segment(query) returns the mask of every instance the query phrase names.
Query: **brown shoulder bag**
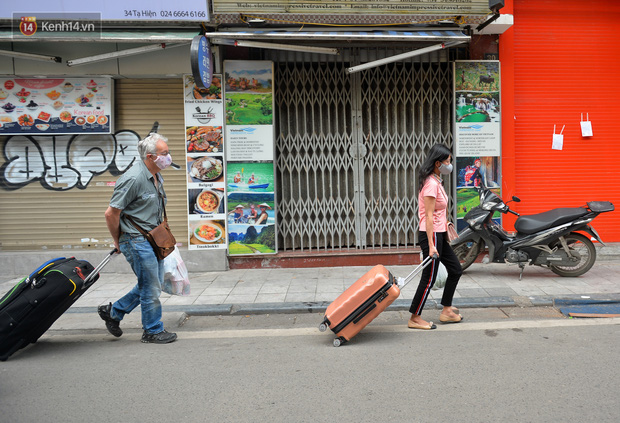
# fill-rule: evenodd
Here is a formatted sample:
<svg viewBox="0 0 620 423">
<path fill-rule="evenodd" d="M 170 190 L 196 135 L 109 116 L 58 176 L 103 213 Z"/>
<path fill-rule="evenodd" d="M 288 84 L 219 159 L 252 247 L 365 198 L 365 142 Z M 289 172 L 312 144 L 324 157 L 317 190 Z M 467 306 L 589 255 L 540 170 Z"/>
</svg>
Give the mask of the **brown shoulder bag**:
<svg viewBox="0 0 620 423">
<path fill-rule="evenodd" d="M 156 227 L 149 232 L 147 232 L 135 223 L 129 215 L 125 215 L 131 224 L 146 238 L 153 248 L 155 254 L 159 260 L 162 260 L 174 251 L 176 245 L 176 241 L 169 227 L 165 208 L 165 204 L 163 207 L 164 214 L 164 218 L 161 224 Z"/>
</svg>

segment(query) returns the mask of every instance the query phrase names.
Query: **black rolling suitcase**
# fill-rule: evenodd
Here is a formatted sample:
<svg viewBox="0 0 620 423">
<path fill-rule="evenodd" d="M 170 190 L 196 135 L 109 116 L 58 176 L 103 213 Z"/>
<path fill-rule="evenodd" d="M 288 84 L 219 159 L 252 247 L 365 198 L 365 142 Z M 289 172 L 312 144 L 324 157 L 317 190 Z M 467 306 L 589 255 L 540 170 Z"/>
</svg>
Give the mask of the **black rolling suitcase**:
<svg viewBox="0 0 620 423">
<path fill-rule="evenodd" d="M 15 352 L 31 343 L 35 343 L 64 312 L 98 279 L 100 270 L 107 264 L 117 249 L 113 249 L 99 265 L 95 268 L 87 261 L 70 258 L 58 258 L 45 263 L 11 289 L 0 301 L 0 361 L 5 361 Z"/>
</svg>

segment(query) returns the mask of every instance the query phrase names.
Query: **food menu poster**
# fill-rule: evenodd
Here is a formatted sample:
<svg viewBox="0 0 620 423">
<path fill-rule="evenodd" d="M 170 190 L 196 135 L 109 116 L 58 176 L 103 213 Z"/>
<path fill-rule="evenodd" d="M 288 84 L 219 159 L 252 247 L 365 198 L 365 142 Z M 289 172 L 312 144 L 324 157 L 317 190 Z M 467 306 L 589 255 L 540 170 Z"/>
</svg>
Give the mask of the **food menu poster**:
<svg viewBox="0 0 620 423">
<path fill-rule="evenodd" d="M 108 134 L 112 132 L 112 78 L 55 78 L 51 79 L 33 78 L 0 78 L 0 135 L 26 135 L 79 134 Z"/>
<path fill-rule="evenodd" d="M 471 209 L 479 204 L 479 196 L 477 188 L 482 184 L 501 196 L 501 187 L 500 154 L 501 150 L 500 93 L 500 68 L 499 61 L 457 61 L 454 63 L 455 157 L 454 163 L 456 182 L 456 204 L 457 230 L 462 230 L 466 225 L 464 217 Z M 497 212 L 493 219 L 499 219 L 501 215 Z"/>
<path fill-rule="evenodd" d="M 227 206 L 226 213 L 228 232 L 228 255 L 252 255 L 273 254 L 277 252 L 276 239 L 276 227 L 277 207 L 275 195 L 274 155 L 273 96 L 273 63 L 269 61 L 232 61 L 224 61 L 224 82 L 226 129 L 226 170 Z"/>
<path fill-rule="evenodd" d="M 185 131 L 184 135 L 187 167 L 187 180 L 188 240 L 189 250 L 227 249 L 225 166 L 224 154 L 226 147 L 223 136 L 224 112 L 222 93 L 221 75 L 213 75 L 211 86 L 207 89 L 201 89 L 196 86 L 192 75 L 184 75 L 183 81 L 184 85 Z"/>
</svg>

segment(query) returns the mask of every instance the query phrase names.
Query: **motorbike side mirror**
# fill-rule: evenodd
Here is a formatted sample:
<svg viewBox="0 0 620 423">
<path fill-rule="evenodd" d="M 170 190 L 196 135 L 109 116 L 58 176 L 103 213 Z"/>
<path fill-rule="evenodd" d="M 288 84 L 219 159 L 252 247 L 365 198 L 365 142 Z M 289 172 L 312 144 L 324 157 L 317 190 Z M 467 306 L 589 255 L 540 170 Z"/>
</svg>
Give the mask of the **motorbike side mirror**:
<svg viewBox="0 0 620 423">
<path fill-rule="evenodd" d="M 519 198 L 515 196 L 513 196 L 512 199 L 514 202 L 519 202 L 521 201 L 520 198 Z"/>
</svg>

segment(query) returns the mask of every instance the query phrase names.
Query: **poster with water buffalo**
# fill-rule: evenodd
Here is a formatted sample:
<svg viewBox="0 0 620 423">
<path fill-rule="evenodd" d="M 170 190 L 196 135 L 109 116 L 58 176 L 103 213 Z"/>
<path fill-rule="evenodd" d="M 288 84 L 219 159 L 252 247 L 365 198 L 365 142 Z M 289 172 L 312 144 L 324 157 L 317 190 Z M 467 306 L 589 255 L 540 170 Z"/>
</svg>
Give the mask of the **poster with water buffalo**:
<svg viewBox="0 0 620 423">
<path fill-rule="evenodd" d="M 227 245 L 227 238 L 225 205 L 226 201 L 225 190 L 225 162 L 224 158 L 225 146 L 223 135 L 224 111 L 222 96 L 221 75 L 213 75 L 212 84 L 208 89 L 197 88 L 192 75 L 184 75 L 185 140 L 188 202 L 188 249 L 225 249 Z"/>
<path fill-rule="evenodd" d="M 499 195 L 501 184 L 500 159 L 501 155 L 501 111 L 500 68 L 499 61 L 455 61 L 454 66 L 454 116 L 456 189 L 457 229 L 461 230 L 465 225 L 464 218 L 468 211 L 479 204 L 478 189 L 483 186 L 490 188 Z"/>
<path fill-rule="evenodd" d="M 454 65 L 454 91 L 456 156 L 473 156 L 477 155 L 500 156 L 500 76 L 499 61 L 456 61 Z"/>
<path fill-rule="evenodd" d="M 224 61 L 224 88 L 226 127 L 226 165 L 227 213 L 226 218 L 229 242 L 228 249 L 229 255 L 242 255 L 273 254 L 277 252 L 276 243 L 276 214 L 274 163 L 275 150 L 273 120 L 273 63 L 269 61 L 233 61 Z"/>
</svg>

